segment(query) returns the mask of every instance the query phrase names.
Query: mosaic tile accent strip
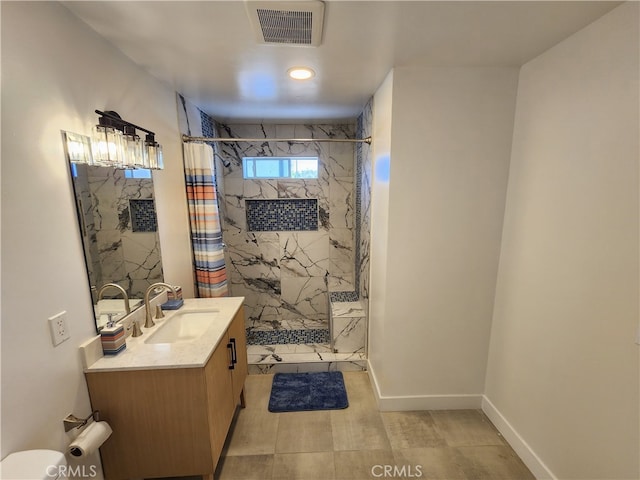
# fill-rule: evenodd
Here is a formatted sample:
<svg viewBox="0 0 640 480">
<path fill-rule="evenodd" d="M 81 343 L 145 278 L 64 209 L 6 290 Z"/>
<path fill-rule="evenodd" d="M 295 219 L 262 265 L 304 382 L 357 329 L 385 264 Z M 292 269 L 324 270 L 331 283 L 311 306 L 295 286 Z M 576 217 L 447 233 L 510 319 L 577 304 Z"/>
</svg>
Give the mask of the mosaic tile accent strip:
<svg viewBox="0 0 640 480">
<path fill-rule="evenodd" d="M 247 227 L 248 231 L 318 231 L 318 203 L 317 199 L 278 199 L 276 200 L 245 200 Z"/>
<path fill-rule="evenodd" d="M 210 116 L 201 110 L 199 110 L 201 118 L 202 132 L 202 137 L 216 137 L 216 135 L 213 122 Z M 214 144 L 216 142 L 205 142 L 210 144 Z"/>
<path fill-rule="evenodd" d="M 155 204 L 153 199 L 130 199 L 129 202 L 132 225 L 132 232 L 157 232 L 157 220 L 155 208 Z"/>
<path fill-rule="evenodd" d="M 359 300 L 357 291 L 342 291 L 340 292 L 330 292 L 330 302 L 355 302 Z"/>
<path fill-rule="evenodd" d="M 247 343 L 251 345 L 265 345 L 288 344 L 306 344 L 329 343 L 329 329 L 323 329 L 277 330 L 255 330 L 247 327 L 246 331 L 247 337 Z"/>
</svg>

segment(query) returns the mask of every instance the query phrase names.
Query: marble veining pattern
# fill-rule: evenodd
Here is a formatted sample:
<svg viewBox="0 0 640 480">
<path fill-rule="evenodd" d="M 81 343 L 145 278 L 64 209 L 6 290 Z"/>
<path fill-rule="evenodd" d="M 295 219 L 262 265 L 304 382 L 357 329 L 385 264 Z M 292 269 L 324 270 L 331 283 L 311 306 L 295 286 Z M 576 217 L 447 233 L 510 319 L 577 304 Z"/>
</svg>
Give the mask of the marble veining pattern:
<svg viewBox="0 0 640 480">
<path fill-rule="evenodd" d="M 226 257 L 232 295 L 245 295 L 246 326 L 250 329 L 264 330 L 288 328 L 297 329 L 328 328 L 328 280 L 335 276 L 340 283 L 353 285 L 355 272 L 354 241 L 355 235 L 354 144 L 312 142 L 306 143 L 265 141 L 261 142 L 220 143 L 220 155 L 230 166 L 224 169 L 224 209 L 223 234 L 227 248 Z M 318 231 L 300 232 L 250 232 L 247 227 L 245 201 L 260 199 L 317 199 Z M 215 127 L 221 137 L 278 138 L 346 138 L 355 136 L 355 124 L 322 125 L 242 124 L 219 124 Z M 319 179 L 306 179 L 244 180 L 242 176 L 242 156 L 274 156 L 317 156 L 319 160 Z"/>
<path fill-rule="evenodd" d="M 317 233 L 313 232 L 302 232 L 280 233 L 280 255 L 281 277 L 323 277 L 329 269 L 329 234 L 323 230 Z"/>
<path fill-rule="evenodd" d="M 333 319 L 333 344 L 334 352 L 339 353 L 365 353 L 366 344 L 366 321 L 365 317 L 338 317 Z"/>
<path fill-rule="evenodd" d="M 371 145 L 359 143 L 356 148 L 356 199 L 355 206 L 356 210 L 355 249 L 356 268 L 355 279 L 355 289 L 365 302 L 365 310 L 368 310 L 370 255 L 370 234 L 371 230 L 370 217 L 371 195 L 372 161 Z M 372 125 L 373 119 L 373 97 L 366 105 L 357 120 L 357 134 L 361 139 L 372 135 L 373 129 Z"/>
<path fill-rule="evenodd" d="M 332 342 L 334 351 L 338 353 L 365 353 L 366 347 L 366 312 L 362 301 L 355 301 L 351 302 L 331 302 Z"/>
<path fill-rule="evenodd" d="M 250 374 L 292 373 L 320 371 L 361 371 L 366 370 L 366 358 L 362 352 L 348 353 L 333 353 L 327 344 L 312 344 L 310 345 L 248 345 L 247 349 Z"/>
<path fill-rule="evenodd" d="M 331 307 L 332 309 L 332 315 L 335 317 L 363 317 L 365 314 L 365 309 L 360 301 L 354 301 L 350 302 L 333 302 Z"/>
<path fill-rule="evenodd" d="M 281 299 L 284 309 L 283 318 L 287 319 L 314 320 L 320 320 L 326 323 L 328 318 L 327 295 L 324 277 L 281 277 L 282 293 Z"/>
<path fill-rule="evenodd" d="M 247 332 L 264 332 L 268 334 L 305 329 L 309 332 L 327 330 L 330 306 L 329 291 L 333 303 L 360 301 L 367 311 L 370 227 L 371 146 L 360 143 L 309 143 L 265 142 L 213 143 L 218 196 L 229 281 L 232 295 L 244 296 Z M 301 344 L 248 345 L 250 373 L 347 370 L 366 370 L 366 357 L 362 350 L 349 353 L 333 353 L 328 342 Z M 325 138 L 366 137 L 372 134 L 372 98 L 353 124 L 336 125 L 220 124 L 200 110 L 201 119 L 191 118 L 192 132 L 183 132 L 198 135 L 198 122 L 202 123 L 202 135 L 215 137 L 290 138 Z M 245 199 L 314 198 L 318 200 L 319 227 L 317 232 L 248 232 L 246 226 Z M 278 156 L 319 156 L 319 179 L 244 180 L 242 173 L 242 156 Z M 312 279 L 310 284 L 298 283 L 296 279 Z M 280 357 L 280 362 L 272 358 L 274 353 Z M 355 330 L 347 326 L 346 334 Z M 356 320 L 362 317 L 344 317 Z"/>
<path fill-rule="evenodd" d="M 117 283 L 125 288 L 131 297 L 142 297 L 148 285 L 162 280 L 163 276 L 159 238 L 152 225 L 145 231 L 133 231 L 131 206 L 137 201 L 153 204 L 153 183 L 151 179 L 130 179 L 125 177 L 123 170 L 78 165 L 75 182 L 78 199 L 83 216 L 83 244 L 91 259 L 88 263 L 89 276 L 93 284 L 98 286 L 111 282 Z"/>
</svg>

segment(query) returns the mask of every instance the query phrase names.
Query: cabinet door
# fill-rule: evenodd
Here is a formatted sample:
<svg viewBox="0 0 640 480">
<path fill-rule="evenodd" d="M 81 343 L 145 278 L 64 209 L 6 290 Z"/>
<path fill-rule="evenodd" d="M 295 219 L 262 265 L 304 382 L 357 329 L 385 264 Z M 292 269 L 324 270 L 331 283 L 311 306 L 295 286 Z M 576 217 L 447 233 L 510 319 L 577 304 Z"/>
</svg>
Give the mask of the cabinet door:
<svg viewBox="0 0 640 480">
<path fill-rule="evenodd" d="M 244 387 L 244 383 L 248 373 L 247 349 L 246 344 L 246 333 L 243 307 L 241 306 L 234 318 L 228 330 L 229 340 L 234 345 L 235 353 L 235 361 L 233 370 L 231 370 L 233 382 L 233 393 L 234 403 L 238 404 L 240 400 L 240 396 Z"/>
<path fill-rule="evenodd" d="M 214 469 L 223 447 L 235 410 L 235 401 L 233 397 L 233 387 L 229 368 L 231 364 L 231 349 L 229 345 L 228 334 L 225 334 L 214 351 L 205 368 L 206 386 L 208 401 L 208 415 L 212 457 L 214 461 Z"/>
<path fill-rule="evenodd" d="M 146 478 L 198 475 L 213 471 L 208 422 L 203 421 L 207 414 L 207 393 L 205 389 L 205 376 L 202 368 L 157 369 L 133 371 L 98 372 L 86 374 L 92 408 L 100 411 L 100 416 L 111 425 L 113 432 L 100 449 L 105 478 L 110 479 Z"/>
</svg>

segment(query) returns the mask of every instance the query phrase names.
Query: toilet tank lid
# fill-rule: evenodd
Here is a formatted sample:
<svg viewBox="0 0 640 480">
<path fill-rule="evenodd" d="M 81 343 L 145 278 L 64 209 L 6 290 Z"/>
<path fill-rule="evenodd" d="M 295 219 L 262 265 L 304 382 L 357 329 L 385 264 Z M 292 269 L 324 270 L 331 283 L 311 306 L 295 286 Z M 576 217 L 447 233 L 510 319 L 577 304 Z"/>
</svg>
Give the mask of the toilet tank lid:
<svg viewBox="0 0 640 480">
<path fill-rule="evenodd" d="M 11 453 L 0 462 L 0 478 L 5 479 L 16 479 L 45 480 L 58 478 L 59 469 L 57 467 L 67 464 L 64 455 L 60 452 L 52 450 L 40 449 Z"/>
</svg>

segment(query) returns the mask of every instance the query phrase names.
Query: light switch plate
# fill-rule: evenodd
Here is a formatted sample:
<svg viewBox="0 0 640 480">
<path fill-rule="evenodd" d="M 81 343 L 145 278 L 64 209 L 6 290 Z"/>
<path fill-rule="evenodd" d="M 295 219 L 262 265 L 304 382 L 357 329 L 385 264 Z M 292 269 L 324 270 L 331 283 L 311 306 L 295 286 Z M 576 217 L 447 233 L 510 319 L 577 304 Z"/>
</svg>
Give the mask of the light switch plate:
<svg viewBox="0 0 640 480">
<path fill-rule="evenodd" d="M 59 313 L 48 319 L 52 341 L 53 345 L 56 346 L 70 338 L 70 334 L 69 330 L 67 326 L 67 311 L 63 311 Z"/>
</svg>

